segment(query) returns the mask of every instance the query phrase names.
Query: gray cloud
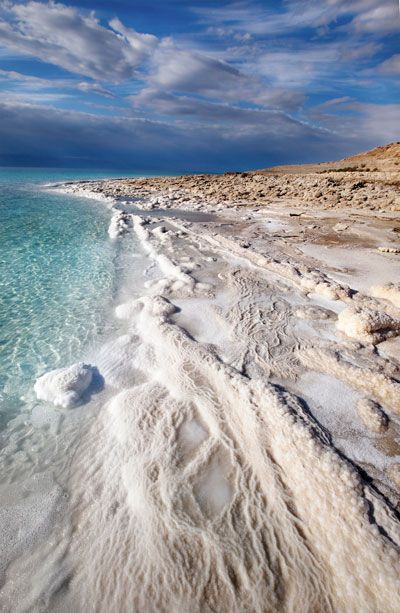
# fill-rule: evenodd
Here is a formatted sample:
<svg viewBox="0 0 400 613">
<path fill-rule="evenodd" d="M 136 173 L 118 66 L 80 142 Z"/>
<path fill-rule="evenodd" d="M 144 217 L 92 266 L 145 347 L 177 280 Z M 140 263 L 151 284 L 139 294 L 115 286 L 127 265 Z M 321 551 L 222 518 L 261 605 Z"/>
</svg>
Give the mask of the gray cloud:
<svg viewBox="0 0 400 613">
<path fill-rule="evenodd" d="M 379 65 L 378 69 L 382 74 L 391 75 L 400 75 L 400 54 L 396 54 L 389 58 Z"/>
<path fill-rule="evenodd" d="M 279 110 L 283 107 L 288 107 L 292 110 L 297 107 L 303 100 L 303 96 L 299 94 L 280 90 L 272 90 L 261 96 L 260 103 L 269 108 L 255 109 L 245 108 L 226 103 L 216 103 L 201 99 L 197 99 L 184 95 L 176 95 L 151 88 L 145 88 L 138 95 L 129 97 L 135 109 L 151 109 L 161 115 L 171 116 L 177 118 L 193 118 L 197 120 L 212 122 L 216 121 L 224 123 L 235 122 L 239 125 L 245 123 L 259 125 L 264 121 L 271 121 L 271 110 Z M 292 121 L 291 117 L 287 116 L 287 121 Z"/>
<path fill-rule="evenodd" d="M 105 165 L 112 167 L 129 164 L 152 169 L 178 170 L 183 159 L 190 170 L 265 166 L 271 162 L 309 161 L 339 156 L 392 139 L 398 114 L 396 105 L 361 105 L 345 94 L 362 85 L 360 74 L 371 78 L 371 71 L 363 61 L 381 50 L 382 45 L 371 41 L 370 28 L 374 21 L 379 33 L 390 32 L 388 0 L 346 0 L 308 1 L 286 0 L 283 11 L 268 11 L 263 5 L 246 2 L 218 4 L 203 17 L 206 22 L 214 20 L 219 40 L 210 45 L 198 36 L 197 45 L 205 44 L 201 52 L 195 49 L 187 38 L 181 38 L 179 47 L 173 39 L 162 39 L 127 28 L 117 17 L 104 25 L 91 13 L 55 2 L 4 2 L 0 24 L 0 45 L 54 64 L 74 74 L 69 78 L 41 78 L 12 71 L 0 71 L 0 78 L 8 84 L 0 112 L 0 153 L 3 163 L 43 163 Z M 77 100 L 81 108 L 91 108 L 96 114 L 69 112 L 41 104 L 71 105 L 73 90 L 115 98 L 115 106 L 99 105 L 88 96 L 80 95 Z M 378 66 L 380 75 L 399 73 L 398 54 Z M 347 39 L 333 37 L 323 43 L 319 33 L 338 28 Z M 302 29 L 315 28 L 313 42 L 305 41 Z M 311 109 L 311 102 L 331 96 L 331 100 Z M 234 46 L 221 47 L 221 40 L 227 34 Z M 379 112 L 384 117 L 383 128 L 379 133 Z M 275 36 L 259 40 L 256 36 L 266 33 Z M 314 94 L 305 106 L 306 91 Z M 357 76 L 353 78 L 354 68 L 353 62 L 357 62 Z M 112 87 L 106 82 L 124 85 Z"/>
<path fill-rule="evenodd" d="M 145 120 L 126 116 L 120 118 L 74 112 L 40 106 L 2 103 L 0 109 L 2 120 L 0 124 L 0 163 L 4 165 L 45 165 L 122 168 L 128 168 L 132 171 L 139 170 L 168 171 L 198 171 L 262 167 L 272 163 L 306 161 L 342 155 L 349 150 L 349 141 L 342 137 L 296 121 L 279 112 L 243 111 L 240 122 L 235 120 L 234 114 L 242 111 L 231 111 L 231 123 L 219 121 L 216 112 L 215 121 L 207 130 L 195 123 L 181 121 L 175 124 Z"/>
</svg>

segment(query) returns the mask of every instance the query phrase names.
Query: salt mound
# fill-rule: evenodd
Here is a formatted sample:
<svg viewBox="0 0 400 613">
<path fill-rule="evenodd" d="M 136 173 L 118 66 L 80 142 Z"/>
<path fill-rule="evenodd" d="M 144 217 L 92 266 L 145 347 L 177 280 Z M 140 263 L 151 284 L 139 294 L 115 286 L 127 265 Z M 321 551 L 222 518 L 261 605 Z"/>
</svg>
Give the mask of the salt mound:
<svg viewBox="0 0 400 613">
<path fill-rule="evenodd" d="M 371 400 L 363 398 L 358 403 L 357 407 L 359 415 L 365 426 L 371 431 L 375 433 L 382 433 L 386 431 L 389 424 L 389 420 L 387 416 L 381 408 L 379 404 Z"/>
<path fill-rule="evenodd" d="M 400 320 L 392 317 L 384 312 L 366 308 L 354 307 L 348 307 L 338 314 L 337 329 L 343 332 L 348 336 L 359 340 L 373 343 L 377 343 L 400 333 Z"/>
<path fill-rule="evenodd" d="M 333 312 L 321 307 L 310 306 L 306 305 L 300 307 L 296 309 L 295 314 L 298 318 L 309 320 L 325 320 L 329 319 L 333 316 Z"/>
<path fill-rule="evenodd" d="M 117 318 L 129 320 L 139 313 L 144 309 L 149 314 L 154 317 L 159 318 L 160 321 L 167 321 L 171 315 L 177 312 L 178 308 L 167 299 L 159 295 L 152 297 L 142 297 L 117 306 L 115 312 Z"/>
<path fill-rule="evenodd" d="M 118 319 L 129 320 L 131 319 L 141 310 L 142 306 L 137 300 L 132 300 L 132 301 L 118 305 L 115 309 L 115 314 Z"/>
<path fill-rule="evenodd" d="M 110 222 L 108 233 L 111 239 L 115 239 L 125 233 L 129 229 L 130 215 L 122 211 L 117 211 L 113 216 Z"/>
<path fill-rule="evenodd" d="M 144 297 L 140 299 L 140 301 L 146 313 L 160 322 L 164 322 L 168 320 L 170 316 L 177 312 L 178 308 L 172 303 L 167 299 L 161 296 L 157 296 L 153 297 Z"/>
<path fill-rule="evenodd" d="M 75 406 L 80 400 L 82 395 L 88 388 L 92 382 L 93 372 L 93 367 L 83 363 L 77 363 L 69 367 L 54 370 L 45 374 L 36 380 L 34 388 L 37 398 L 65 408 L 69 408 Z"/>
<path fill-rule="evenodd" d="M 374 297 L 388 300 L 397 307 L 400 307 L 400 283 L 389 283 L 379 286 L 374 286 L 370 288 L 371 295 Z"/>
</svg>

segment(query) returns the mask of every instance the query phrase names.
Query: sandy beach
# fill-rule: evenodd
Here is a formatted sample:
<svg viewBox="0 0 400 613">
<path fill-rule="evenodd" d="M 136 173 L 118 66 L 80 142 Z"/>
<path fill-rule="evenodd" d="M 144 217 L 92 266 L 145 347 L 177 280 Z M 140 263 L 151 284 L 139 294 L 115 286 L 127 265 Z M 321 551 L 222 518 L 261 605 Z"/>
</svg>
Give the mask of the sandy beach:
<svg viewBox="0 0 400 613">
<path fill-rule="evenodd" d="M 138 240 L 145 264 L 142 293 L 120 303 L 114 312 L 122 327 L 121 336 L 99 353 L 96 367 L 105 381 L 106 399 L 75 455 L 71 476 L 73 542 L 67 556 L 76 562 L 70 593 L 92 611 L 124 611 L 127 602 L 139 611 L 299 611 L 338 611 L 397 611 L 399 606 L 400 480 L 400 217 L 397 143 L 339 163 L 246 173 L 82 182 L 61 186 L 65 191 L 99 197 L 113 211 L 108 235 L 115 241 Z M 65 406 L 88 386 L 88 373 L 81 367 L 37 383 L 38 396 Z"/>
</svg>

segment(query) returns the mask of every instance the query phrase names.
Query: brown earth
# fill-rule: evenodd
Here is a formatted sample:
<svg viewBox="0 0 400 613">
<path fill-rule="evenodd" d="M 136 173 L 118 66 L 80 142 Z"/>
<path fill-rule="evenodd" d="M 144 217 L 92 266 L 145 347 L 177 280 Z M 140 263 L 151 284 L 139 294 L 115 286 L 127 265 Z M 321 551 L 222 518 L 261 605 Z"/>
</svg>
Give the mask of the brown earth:
<svg viewBox="0 0 400 613">
<path fill-rule="evenodd" d="M 297 207 L 322 210 L 344 208 L 368 209 L 372 211 L 400 211 L 400 143 L 393 143 L 335 162 L 288 166 L 278 166 L 250 172 L 230 172 L 218 175 L 207 174 L 136 179 L 124 179 L 102 182 L 99 191 L 109 195 L 123 197 L 142 196 L 146 193 L 154 195 L 168 192 L 180 207 L 185 201 L 194 199 L 201 203 L 226 207 L 235 206 L 259 206 L 270 205 L 287 208 Z"/>
</svg>

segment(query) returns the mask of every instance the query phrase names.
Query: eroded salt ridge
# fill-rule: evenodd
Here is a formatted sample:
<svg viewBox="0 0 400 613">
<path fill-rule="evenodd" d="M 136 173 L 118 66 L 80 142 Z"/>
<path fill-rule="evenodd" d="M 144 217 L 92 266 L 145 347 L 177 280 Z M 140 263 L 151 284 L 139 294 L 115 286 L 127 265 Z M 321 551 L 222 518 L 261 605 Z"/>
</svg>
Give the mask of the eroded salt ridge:
<svg viewBox="0 0 400 613">
<path fill-rule="evenodd" d="M 400 334 L 400 319 L 394 318 L 383 310 L 379 311 L 360 307 L 349 307 L 338 314 L 337 328 L 348 336 L 359 340 L 373 343 L 377 343 L 389 338 Z"/>
<path fill-rule="evenodd" d="M 123 610 L 127 601 L 134 610 L 166 611 L 188 609 L 230 611 L 297 611 L 301 601 L 304 610 L 397 611 L 399 556 L 399 527 L 385 501 L 364 483 L 354 468 L 338 456 L 325 435 L 293 396 L 257 380 L 250 380 L 222 362 L 169 319 L 177 311 L 172 302 L 160 296 L 139 298 L 134 309 L 123 312 L 148 352 L 141 352 L 141 364 L 149 379 L 121 392 L 110 401 L 85 444 L 85 454 L 79 453 L 74 473 L 75 503 L 79 511 L 78 537 L 96 545 L 84 551 L 78 547 L 73 550 L 80 563 L 72 584 L 74 590 L 85 584 L 83 603 L 98 602 L 101 610 Z M 81 507 L 82 496 L 91 499 L 96 491 L 102 492 L 95 507 Z M 103 452 L 93 464 L 99 446 Z M 110 563 L 116 572 L 110 576 Z"/>
<path fill-rule="evenodd" d="M 165 253 L 161 253 L 157 247 L 160 242 L 165 244 L 165 239 L 163 239 L 163 232 L 156 228 L 151 231 L 147 226 L 146 220 L 133 214 L 132 219 L 134 231 L 139 239 L 143 248 L 148 255 L 157 265 L 159 269 L 165 276 L 160 279 L 148 282 L 147 286 L 151 288 L 152 292 L 166 295 L 174 293 L 182 293 L 188 295 L 193 295 L 197 293 L 204 294 L 210 294 L 212 289 L 209 284 L 199 282 L 190 274 L 191 270 L 189 265 L 176 263 L 172 258 L 167 256 Z"/>
</svg>

